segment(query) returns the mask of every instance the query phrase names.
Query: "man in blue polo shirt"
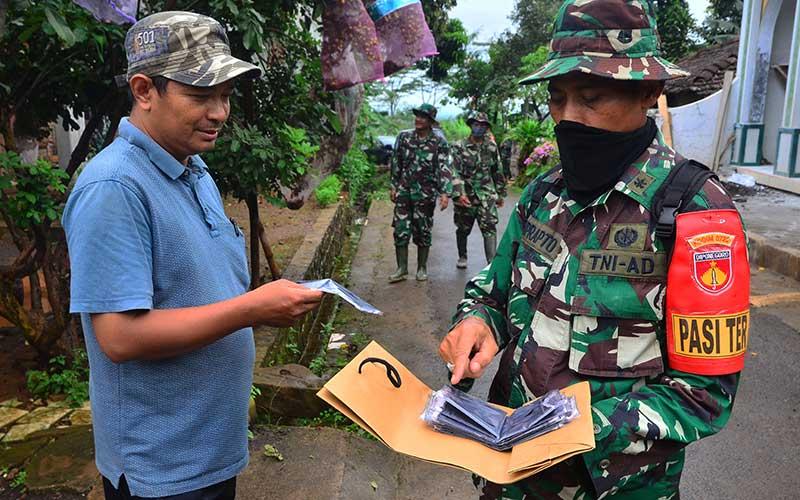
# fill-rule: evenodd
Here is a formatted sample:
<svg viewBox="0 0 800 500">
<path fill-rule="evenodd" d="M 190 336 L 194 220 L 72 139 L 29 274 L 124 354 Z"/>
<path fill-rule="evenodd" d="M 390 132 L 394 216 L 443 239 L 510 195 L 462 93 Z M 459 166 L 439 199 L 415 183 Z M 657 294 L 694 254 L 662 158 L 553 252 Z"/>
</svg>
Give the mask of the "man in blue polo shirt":
<svg viewBox="0 0 800 500">
<path fill-rule="evenodd" d="M 257 77 L 262 73 L 256 66 L 231 57 L 224 29 L 210 17 L 184 12 L 164 12 L 147 17 L 130 28 L 125 43 L 129 67 L 127 77 L 134 102 L 130 117 L 121 121 L 118 138 L 88 163 L 71 193 L 62 219 L 69 245 L 72 273 L 71 312 L 80 313 L 90 362 L 90 387 L 97 467 L 103 476 L 106 498 L 232 499 L 235 495 L 235 476 L 248 464 L 247 414 L 254 359 L 253 325 L 288 326 L 318 304 L 321 293 L 281 279 L 250 292 L 243 233 L 225 214 L 217 187 L 197 153 L 211 150 L 229 112 L 229 99 L 235 77 Z"/>
</svg>

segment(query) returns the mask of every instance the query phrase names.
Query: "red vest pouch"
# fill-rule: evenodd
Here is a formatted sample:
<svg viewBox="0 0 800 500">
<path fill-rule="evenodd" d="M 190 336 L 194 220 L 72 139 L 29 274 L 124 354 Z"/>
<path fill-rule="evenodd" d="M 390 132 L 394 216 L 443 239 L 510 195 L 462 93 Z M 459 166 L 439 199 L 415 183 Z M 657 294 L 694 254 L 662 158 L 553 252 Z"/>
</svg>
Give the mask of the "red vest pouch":
<svg viewBox="0 0 800 500">
<path fill-rule="evenodd" d="M 732 210 L 709 210 L 679 214 L 676 218 L 676 237 L 668 274 L 666 308 L 668 360 L 670 367 L 677 370 L 700 375 L 723 375 L 742 371 L 749 336 L 749 315 L 750 269 L 744 232 L 738 211 Z"/>
</svg>

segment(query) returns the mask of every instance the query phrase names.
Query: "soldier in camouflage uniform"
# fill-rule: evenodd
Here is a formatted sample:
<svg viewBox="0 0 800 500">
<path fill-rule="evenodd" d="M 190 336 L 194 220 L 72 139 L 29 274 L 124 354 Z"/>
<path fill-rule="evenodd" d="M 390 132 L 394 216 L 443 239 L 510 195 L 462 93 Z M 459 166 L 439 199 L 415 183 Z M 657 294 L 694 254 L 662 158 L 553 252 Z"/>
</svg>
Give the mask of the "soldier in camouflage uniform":
<svg viewBox="0 0 800 500">
<path fill-rule="evenodd" d="M 471 127 L 472 133 L 468 138 L 454 146 L 452 150 L 454 214 L 456 229 L 458 255 L 457 268 L 467 268 L 467 239 L 476 220 L 484 239 L 484 248 L 487 262 L 491 262 L 496 250 L 496 227 L 498 220 L 497 207 L 502 207 L 506 194 L 506 182 L 503 174 L 496 143 L 486 136 L 491 126 L 486 113 L 479 112 L 467 120 L 467 125 Z"/>
<path fill-rule="evenodd" d="M 655 235 L 656 221 L 650 211 L 655 194 L 680 156 L 667 145 L 646 112 L 661 92 L 665 80 L 687 74 L 662 58 L 651 3 L 638 0 L 567 0 L 557 14 L 548 62 L 523 83 L 548 79 L 562 165 L 532 181 L 522 195 L 492 263 L 469 282 L 454 319 L 454 327 L 439 347 L 443 360 L 454 363 L 451 383 L 480 376 L 495 354 L 502 348 L 501 362 L 490 391 L 490 401 L 516 408 L 549 391 L 583 381 L 590 382 L 596 448 L 509 487 L 475 478 L 483 499 L 591 499 L 596 498 L 677 499 L 686 445 L 718 432 L 730 417 L 740 374 L 707 377 L 670 368 L 665 341 L 665 303 L 668 257 L 664 241 Z M 734 207 L 730 197 L 715 180 L 708 180 L 684 211 Z M 631 144 L 644 144 L 623 162 L 592 165 L 614 174 L 589 190 L 583 189 L 595 174 L 577 167 L 598 158 L 613 158 L 616 150 L 629 148 Z M 626 266 L 610 266 L 614 255 L 625 256 Z M 585 142 L 570 140 L 570 130 L 579 130 Z M 587 147 L 599 138 L 613 148 Z"/>
<path fill-rule="evenodd" d="M 393 223 L 396 254 L 398 269 L 388 278 L 392 284 L 406 279 L 408 271 L 408 246 L 412 236 L 418 250 L 418 261 L 416 279 L 420 281 L 427 281 L 427 263 L 431 241 L 434 212 L 437 196 L 442 210 L 447 207 L 449 198 L 452 194 L 452 176 L 450 168 L 450 154 L 448 142 L 432 128 L 439 124 L 436 120 L 436 108 L 429 104 L 425 104 L 414 110 L 415 118 L 415 128 L 401 132 L 396 139 L 391 165 L 391 197 L 395 205 Z"/>
</svg>

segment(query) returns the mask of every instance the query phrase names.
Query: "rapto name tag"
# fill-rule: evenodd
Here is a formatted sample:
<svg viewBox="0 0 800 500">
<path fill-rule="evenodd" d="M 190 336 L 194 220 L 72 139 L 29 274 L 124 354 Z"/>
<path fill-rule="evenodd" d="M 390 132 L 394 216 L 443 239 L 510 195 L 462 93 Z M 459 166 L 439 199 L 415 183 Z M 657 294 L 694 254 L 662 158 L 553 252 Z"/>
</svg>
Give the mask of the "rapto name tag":
<svg viewBox="0 0 800 500">
<path fill-rule="evenodd" d="M 525 225 L 521 239 L 523 244 L 528 247 L 547 257 L 550 261 L 554 261 L 558 255 L 561 247 L 562 236 L 551 228 L 534 218 L 529 216 Z"/>
<path fill-rule="evenodd" d="M 688 316 L 675 314 L 671 315 L 674 347 L 674 353 L 686 357 L 711 359 L 737 356 L 745 352 L 748 346 L 749 332 L 749 310 L 740 313 L 715 316 Z"/>
</svg>

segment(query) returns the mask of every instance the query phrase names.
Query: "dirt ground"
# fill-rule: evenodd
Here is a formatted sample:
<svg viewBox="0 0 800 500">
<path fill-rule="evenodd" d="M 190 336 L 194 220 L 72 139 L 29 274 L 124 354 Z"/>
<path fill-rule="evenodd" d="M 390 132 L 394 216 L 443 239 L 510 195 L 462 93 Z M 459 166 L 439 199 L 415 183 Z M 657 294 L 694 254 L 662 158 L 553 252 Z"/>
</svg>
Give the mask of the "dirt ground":
<svg viewBox="0 0 800 500">
<path fill-rule="evenodd" d="M 288 265 L 292 257 L 301 244 L 305 236 L 309 232 L 317 218 L 320 208 L 314 199 L 309 199 L 300 210 L 291 210 L 274 206 L 262 200 L 259 204 L 261 219 L 265 227 L 268 239 L 279 267 L 283 269 Z M 224 200 L 226 214 L 235 220 L 245 232 L 249 257 L 249 234 L 250 228 L 247 205 L 231 198 Z M 261 264 L 266 267 L 266 262 L 262 252 Z M 269 271 L 265 269 L 268 279 Z"/>
</svg>

